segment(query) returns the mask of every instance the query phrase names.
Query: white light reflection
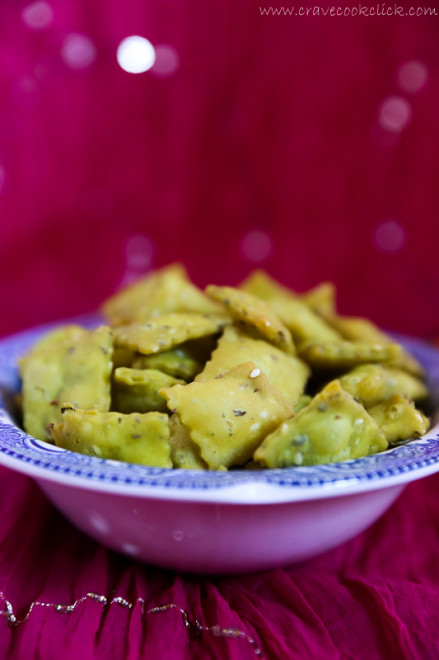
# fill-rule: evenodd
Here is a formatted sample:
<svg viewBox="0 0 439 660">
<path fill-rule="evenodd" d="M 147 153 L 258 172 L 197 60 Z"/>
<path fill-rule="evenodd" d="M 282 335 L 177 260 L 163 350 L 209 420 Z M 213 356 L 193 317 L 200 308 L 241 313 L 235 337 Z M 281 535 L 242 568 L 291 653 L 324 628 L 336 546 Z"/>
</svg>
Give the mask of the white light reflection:
<svg viewBox="0 0 439 660">
<path fill-rule="evenodd" d="M 95 530 L 105 535 L 110 533 L 110 526 L 107 520 L 100 514 L 94 511 L 89 514 L 89 519 L 92 526 Z"/>
<path fill-rule="evenodd" d="M 422 90 L 426 85 L 429 76 L 427 67 L 422 62 L 415 60 L 410 60 L 403 64 L 398 71 L 397 76 L 398 83 L 402 91 L 409 93 L 416 93 Z"/>
<path fill-rule="evenodd" d="M 53 11 L 51 6 L 43 0 L 36 0 L 36 1 L 24 7 L 21 13 L 21 17 L 24 24 L 29 28 L 33 30 L 40 30 L 49 26 L 53 20 Z"/>
<path fill-rule="evenodd" d="M 76 33 L 71 33 L 64 40 L 61 51 L 61 56 L 65 64 L 72 69 L 79 70 L 85 69 L 91 66 L 95 60 L 97 55 L 97 50 L 95 45 L 91 38 L 84 34 Z"/>
<path fill-rule="evenodd" d="M 120 43 L 117 50 L 117 62 L 123 70 L 129 73 L 137 74 L 145 72 L 154 65 L 156 58 L 155 50 L 152 44 L 146 38 L 136 35 L 124 38 Z"/>
<path fill-rule="evenodd" d="M 242 240 L 242 251 L 246 259 L 253 262 L 263 262 L 269 257 L 272 251 L 272 238 L 265 232 L 258 229 L 254 229 L 245 234 Z"/>
<path fill-rule="evenodd" d="M 122 544 L 122 550 L 126 553 L 133 556 L 138 554 L 140 553 L 140 549 L 136 546 L 132 544 L 127 542 L 127 543 Z"/>
<path fill-rule="evenodd" d="M 412 114 L 411 106 L 407 100 L 401 97 L 395 96 L 391 96 L 384 100 L 379 107 L 378 112 L 378 122 L 381 127 L 390 132 L 398 133 L 405 129 L 411 120 Z"/>
</svg>

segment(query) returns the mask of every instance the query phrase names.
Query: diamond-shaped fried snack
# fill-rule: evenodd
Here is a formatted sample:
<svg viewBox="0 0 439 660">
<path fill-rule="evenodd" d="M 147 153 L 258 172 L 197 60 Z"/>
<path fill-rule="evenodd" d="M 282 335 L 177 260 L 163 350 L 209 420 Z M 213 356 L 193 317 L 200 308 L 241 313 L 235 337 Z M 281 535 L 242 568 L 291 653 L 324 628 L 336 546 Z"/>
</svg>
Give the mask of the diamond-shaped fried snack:
<svg viewBox="0 0 439 660">
<path fill-rule="evenodd" d="M 180 264 L 173 264 L 153 272 L 140 280 L 118 292 L 104 302 L 102 309 L 103 314 L 113 326 L 134 322 L 142 322 L 154 317 L 173 312 L 194 312 L 202 314 L 213 314 L 218 313 L 219 307 L 189 280 L 185 268 Z"/>
<path fill-rule="evenodd" d="M 281 284 L 262 270 L 256 269 L 241 283 L 240 288 L 267 302 L 271 302 L 276 299 L 279 303 L 294 300 L 299 300 L 303 302 L 315 312 L 323 317 L 335 313 L 336 305 L 336 292 L 335 285 L 331 282 L 324 282 L 309 290 L 302 294 L 299 294 Z"/>
<path fill-rule="evenodd" d="M 286 353 L 264 340 L 252 338 L 233 326 L 228 326 L 218 342 L 217 347 L 201 373 L 196 376 L 195 380 L 200 381 L 215 377 L 247 361 L 252 361 L 267 377 L 271 384 L 275 386 L 289 403 L 295 405 L 303 392 L 310 373 L 309 367 L 295 356 Z"/>
<path fill-rule="evenodd" d="M 222 303 L 234 320 L 248 330 L 255 332 L 260 336 L 284 351 L 294 354 L 295 350 L 290 332 L 265 302 L 257 298 L 251 294 L 233 287 L 209 285 L 206 290 L 209 296 Z"/>
<path fill-rule="evenodd" d="M 307 394 L 302 394 L 299 398 L 299 399 L 294 409 L 296 414 L 303 408 L 308 405 L 311 401 L 312 400 L 312 396 Z"/>
<path fill-rule="evenodd" d="M 257 269 L 242 283 L 241 288 L 266 302 L 271 307 L 278 317 L 290 331 L 295 342 L 319 342 L 336 340 L 342 336 L 320 316 L 320 312 L 328 313 L 335 308 L 335 287 L 330 283 L 324 283 L 300 296 L 291 290 L 276 281 L 263 271 Z"/>
<path fill-rule="evenodd" d="M 172 376 L 186 380 L 192 380 L 203 368 L 203 364 L 194 353 L 193 349 L 188 346 L 193 342 L 187 342 L 174 348 L 151 355 L 139 355 L 134 359 L 132 364 L 133 368 L 142 369 L 157 369 Z"/>
<path fill-rule="evenodd" d="M 269 301 L 279 298 L 285 300 L 298 299 L 298 294 L 281 284 L 269 275 L 264 270 L 258 269 L 254 269 L 249 275 L 241 284 L 239 288 L 265 301 Z"/>
<path fill-rule="evenodd" d="M 356 401 L 351 395 L 343 390 L 338 380 L 330 383 L 317 395 L 312 400 L 310 404 L 298 412 L 295 417 L 283 423 L 266 438 L 254 454 L 254 460 L 269 468 L 319 464 L 328 463 L 366 456 L 386 449 L 388 445 L 385 435 L 361 404 Z"/>
<path fill-rule="evenodd" d="M 338 330 L 345 339 L 356 342 L 375 344 L 389 344 L 395 342 L 392 338 L 380 329 L 370 320 L 360 317 L 353 317 L 339 316 L 335 314 L 328 318 L 332 326 Z M 423 377 L 424 370 L 421 364 L 407 351 L 402 347 L 400 354 L 393 364 L 398 367 L 402 368 L 416 376 Z"/>
<path fill-rule="evenodd" d="M 329 318 L 330 324 L 339 331 L 343 338 L 353 341 L 358 341 L 372 343 L 387 343 L 392 341 L 389 336 L 378 328 L 374 323 L 367 319 L 360 317 L 351 317 L 335 315 Z"/>
<path fill-rule="evenodd" d="M 135 352 L 128 349 L 122 348 L 114 348 L 113 353 L 113 368 L 124 367 L 132 367 L 137 355 Z"/>
<path fill-rule="evenodd" d="M 207 466 L 205 462 L 201 457 L 200 453 L 200 449 L 191 439 L 186 429 L 182 424 L 178 414 L 172 414 L 169 421 L 170 431 L 171 458 L 174 468 L 207 470 Z"/>
<path fill-rule="evenodd" d="M 60 408 L 67 399 L 74 405 L 86 409 L 94 408 L 107 411 L 110 406 L 110 377 L 112 369 L 113 342 L 111 329 L 103 326 L 91 331 L 86 330 L 78 326 L 68 325 L 54 331 L 42 338 L 20 362 L 20 368 L 22 380 L 24 428 L 30 434 L 42 440 L 51 441 L 49 425 L 61 420 Z"/>
<path fill-rule="evenodd" d="M 301 300 L 307 304 L 310 308 L 320 316 L 326 318 L 330 315 L 335 313 L 336 307 L 336 290 L 335 285 L 331 282 L 322 282 L 322 283 L 307 291 L 301 295 Z"/>
<path fill-rule="evenodd" d="M 302 300 L 285 300 L 275 299 L 268 303 L 289 330 L 297 344 L 305 342 L 324 342 L 337 341 L 341 339 L 341 335 L 316 313 Z"/>
<path fill-rule="evenodd" d="M 222 376 L 202 382 L 193 382 L 184 386 L 177 386 L 160 390 L 168 401 L 170 411 L 178 413 L 193 442 L 199 446 L 202 458 L 211 470 L 243 464 L 250 459 L 254 451 L 265 435 L 295 412 L 292 406 L 286 402 L 277 389 L 271 385 L 266 376 L 251 362 L 247 362 L 227 372 Z"/>
<path fill-rule="evenodd" d="M 315 343 L 305 343 L 298 346 L 298 352 L 301 358 L 314 368 L 321 369 L 350 369 L 360 364 L 371 363 L 393 363 L 398 359 L 401 354 L 402 348 L 399 344 L 379 344 L 357 343 L 346 341 L 333 341 L 335 342 Z"/>
<path fill-rule="evenodd" d="M 280 319 L 289 329 L 296 343 L 324 343 L 341 339 L 364 344 L 379 344 L 394 343 L 393 339 L 377 327 L 373 322 L 361 317 L 350 317 L 340 316 L 336 313 L 335 288 L 331 282 L 325 282 L 301 295 L 297 294 L 279 283 L 263 271 L 256 270 L 242 283 L 241 288 L 266 301 L 272 308 Z M 417 360 L 409 353 L 405 349 L 401 349 L 399 356 L 394 363 L 394 367 L 400 367 L 418 377 L 423 377 L 424 370 Z"/>
<path fill-rule="evenodd" d="M 411 399 L 419 401 L 424 400 L 428 397 L 428 390 L 424 383 L 414 376 L 409 373 L 397 368 L 376 364 L 366 364 L 357 367 L 340 377 L 340 382 L 343 388 L 350 393 L 357 399 L 367 408 L 384 400 L 397 393 L 403 394 Z"/>
<path fill-rule="evenodd" d="M 428 431 L 430 423 L 423 413 L 416 409 L 413 402 L 405 396 L 399 393 L 392 396 L 384 402 L 372 406 L 368 411 L 383 432 L 388 442 L 397 442 L 420 437 Z"/>
<path fill-rule="evenodd" d="M 230 318 L 226 316 L 215 316 L 192 313 L 176 313 L 161 316 L 150 320 L 142 324 L 136 323 L 118 327 L 114 329 L 114 338 L 115 346 L 127 348 L 146 355 L 152 354 L 167 350 L 183 343 L 188 340 L 216 334 L 226 325 L 230 323 Z"/>
<path fill-rule="evenodd" d="M 113 374 L 112 391 L 112 410 L 124 413 L 129 413 L 138 412 L 143 413 L 152 411 L 167 412 L 166 400 L 159 393 L 159 389 L 163 387 L 171 387 L 176 384 L 183 384 L 186 382 L 154 369 L 136 369 L 121 367 L 115 370 Z"/>
<path fill-rule="evenodd" d="M 52 435 L 56 445 L 69 450 L 98 457 L 165 468 L 171 468 L 172 464 L 170 456 L 169 430 L 168 415 L 156 412 L 125 414 L 115 412 L 103 412 L 96 410 L 86 410 L 74 409 L 67 402 L 63 410 L 63 422 L 54 424 L 51 430 Z"/>
</svg>

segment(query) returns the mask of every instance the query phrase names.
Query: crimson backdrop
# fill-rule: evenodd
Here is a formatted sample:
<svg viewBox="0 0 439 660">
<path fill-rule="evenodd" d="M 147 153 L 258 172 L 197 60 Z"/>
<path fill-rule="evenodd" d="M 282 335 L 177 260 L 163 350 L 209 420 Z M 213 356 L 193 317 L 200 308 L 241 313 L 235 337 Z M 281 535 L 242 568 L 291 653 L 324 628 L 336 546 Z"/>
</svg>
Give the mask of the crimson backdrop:
<svg viewBox="0 0 439 660">
<path fill-rule="evenodd" d="M 300 291 L 327 278 L 337 282 L 341 311 L 366 314 L 386 327 L 427 337 L 438 331 L 439 277 L 436 264 L 438 236 L 439 121 L 438 17 L 378 16 L 334 17 L 261 15 L 262 0 L 158 0 L 122 2 L 115 0 L 51 0 L 30 4 L 4 0 L 0 5 L 0 298 L 2 334 L 40 322 L 91 310 L 120 283 L 155 266 L 181 259 L 197 283 L 237 283 L 254 266 L 261 266 Z M 128 73 L 117 64 L 116 53 L 120 40 L 136 33 L 148 38 L 157 49 L 157 65 L 139 76 Z"/>
</svg>

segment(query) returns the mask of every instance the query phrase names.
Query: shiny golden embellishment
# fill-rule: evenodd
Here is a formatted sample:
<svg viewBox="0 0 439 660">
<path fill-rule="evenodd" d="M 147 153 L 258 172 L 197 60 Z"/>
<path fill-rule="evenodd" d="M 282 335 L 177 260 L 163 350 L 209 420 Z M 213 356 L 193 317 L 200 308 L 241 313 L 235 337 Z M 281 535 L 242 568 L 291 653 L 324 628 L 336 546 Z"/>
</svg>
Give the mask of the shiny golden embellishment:
<svg viewBox="0 0 439 660">
<path fill-rule="evenodd" d="M 14 628 L 28 620 L 31 613 L 35 607 L 45 607 L 64 614 L 72 613 L 77 606 L 88 599 L 105 606 L 116 604 L 126 609 L 132 610 L 136 605 L 140 604 L 142 615 L 149 615 L 166 612 L 171 609 L 176 609 L 181 615 L 185 626 L 191 635 L 197 636 L 203 633 L 209 633 L 216 637 L 221 637 L 231 639 L 245 639 L 253 648 L 254 654 L 262 658 L 262 651 L 257 645 L 254 638 L 238 628 L 230 627 L 223 628 L 217 624 L 210 626 L 203 625 L 197 619 L 192 620 L 184 609 L 174 603 L 168 603 L 145 610 L 145 602 L 143 598 L 139 598 L 131 602 L 120 596 L 115 596 L 110 599 L 103 595 L 93 592 L 89 592 L 71 604 L 55 603 L 47 603 L 40 601 L 34 601 L 30 604 L 26 613 L 21 619 L 17 619 L 13 606 L 1 590 L 0 597 L 5 607 L 0 612 L 10 627 Z"/>
</svg>

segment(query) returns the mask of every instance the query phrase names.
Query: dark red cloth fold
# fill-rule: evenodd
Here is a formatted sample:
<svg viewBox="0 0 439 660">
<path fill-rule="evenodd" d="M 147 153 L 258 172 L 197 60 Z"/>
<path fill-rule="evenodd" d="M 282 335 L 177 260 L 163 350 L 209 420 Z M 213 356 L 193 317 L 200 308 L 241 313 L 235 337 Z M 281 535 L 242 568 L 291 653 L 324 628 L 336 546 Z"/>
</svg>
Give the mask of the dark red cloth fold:
<svg viewBox="0 0 439 660">
<path fill-rule="evenodd" d="M 183 575 L 139 563 L 107 550 L 75 529 L 53 508 L 30 479 L 1 468 L 2 498 L 0 512 L 0 586 L 4 616 L 0 621 L 0 657 L 15 660 L 64 658 L 140 660 L 144 658 L 183 659 L 195 657 L 241 660 L 260 657 L 291 660 L 311 658 L 366 660 L 393 659 L 433 660 L 439 655 L 439 567 L 436 556 L 439 543 L 438 509 L 439 505 L 439 475 L 409 485 L 391 509 L 367 531 L 336 549 L 300 565 L 250 575 L 212 577 Z M 18 620 L 27 619 L 13 626 L 8 625 L 6 599 Z M 70 612 L 55 611 L 53 605 L 75 605 Z M 93 600 L 94 595 L 105 596 L 108 605 Z"/>
</svg>

